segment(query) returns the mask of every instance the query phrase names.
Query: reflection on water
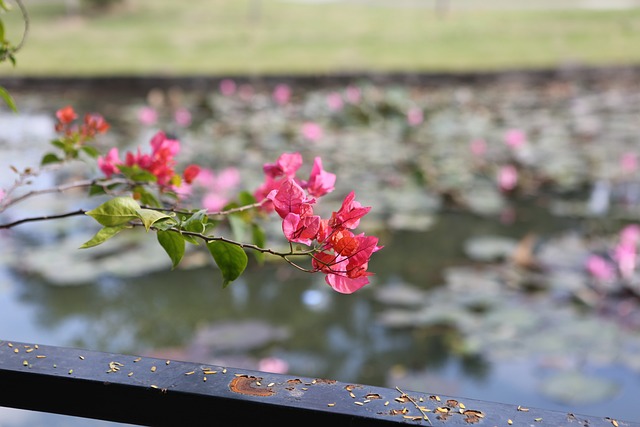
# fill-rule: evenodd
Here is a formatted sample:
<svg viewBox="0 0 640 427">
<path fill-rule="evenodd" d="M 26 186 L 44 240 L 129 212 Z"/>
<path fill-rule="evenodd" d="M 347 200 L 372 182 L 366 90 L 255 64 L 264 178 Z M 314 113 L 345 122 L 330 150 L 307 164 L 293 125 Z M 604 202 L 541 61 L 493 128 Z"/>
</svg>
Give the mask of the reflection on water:
<svg viewBox="0 0 640 427">
<path fill-rule="evenodd" d="M 302 102 L 274 110 L 267 95 L 253 99 L 251 108 L 229 102 L 195 110 L 192 130 L 180 129 L 188 155 L 199 156 L 218 166 L 232 164 L 252 169 L 279 151 L 301 150 L 306 155 L 327 154 L 326 168 L 337 172 L 343 190 L 352 188 L 380 213 L 361 228 L 380 236 L 385 249 L 374 256 L 370 269 L 376 273 L 370 285 L 353 295 L 336 294 L 319 277 L 303 274 L 276 260 L 259 267 L 252 260 L 244 275 L 224 291 L 212 263 L 195 251 L 188 254 L 185 267 L 170 272 L 168 258 L 137 240 L 115 239 L 94 252 L 73 250 L 96 230 L 83 226 L 73 234 L 41 224 L 1 231 L 3 264 L 0 273 L 0 338 L 204 362 L 242 368 L 283 370 L 300 375 L 445 394 L 638 421 L 633 405 L 640 390 L 638 354 L 640 345 L 637 298 L 623 293 L 599 299 L 582 264 L 594 243 L 601 243 L 626 222 L 614 217 L 584 215 L 591 190 L 580 179 L 596 181 L 595 176 L 565 177 L 561 166 L 577 167 L 570 158 L 554 159 L 555 165 L 520 151 L 524 192 L 509 198 L 486 185 L 490 176 L 481 168 L 470 174 L 467 146 L 471 135 L 497 135 L 486 110 L 505 108 L 501 103 L 512 102 L 509 127 L 523 120 L 522 111 L 534 112 L 528 118 L 553 130 L 539 139 L 562 138 L 561 122 L 550 121 L 552 109 L 560 111 L 561 95 L 555 94 L 547 106 L 527 92 L 519 101 L 503 100 L 489 90 L 480 109 L 480 95 L 470 103 L 471 90 L 431 93 L 424 123 L 407 126 L 400 111 L 410 104 L 406 93 L 396 88 L 390 92 L 376 91 L 377 100 L 357 110 L 327 113 L 322 94 L 310 92 Z M 623 119 L 638 111 L 638 103 L 621 103 L 611 95 L 581 92 L 564 102 L 585 113 L 573 121 L 582 139 L 602 128 L 623 132 L 619 145 L 625 145 L 637 127 Z M 49 425 L 77 425 L 73 418 L 30 414 L 0 409 L 2 427 L 42 423 Z M 115 118 L 115 136 L 143 141 L 149 133 L 126 120 L 145 99 L 126 99 L 125 113 Z M 298 121 L 314 118 L 332 128 L 327 140 L 311 144 L 291 136 Z M 12 162 L 23 135 L 0 137 L 4 165 Z M 51 114 L 57 108 L 25 92 L 30 114 Z M 51 197 L 40 204 L 23 205 L 26 214 L 64 207 L 65 200 Z M 595 110 L 593 98 L 604 97 L 622 113 L 615 124 L 605 122 L 614 109 Z M 142 257 L 160 260 L 141 272 Z M 547 189 L 540 181 L 542 175 L 556 183 Z M 115 111 L 115 100 L 105 100 L 107 111 Z M 617 211 L 624 221 L 630 219 L 629 211 Z M 7 211 L 0 219 L 5 223 L 14 213 Z M 85 96 L 76 105 L 92 106 Z M 360 152 L 365 138 L 368 152 Z M 572 152 L 562 147 L 559 156 Z"/>
</svg>

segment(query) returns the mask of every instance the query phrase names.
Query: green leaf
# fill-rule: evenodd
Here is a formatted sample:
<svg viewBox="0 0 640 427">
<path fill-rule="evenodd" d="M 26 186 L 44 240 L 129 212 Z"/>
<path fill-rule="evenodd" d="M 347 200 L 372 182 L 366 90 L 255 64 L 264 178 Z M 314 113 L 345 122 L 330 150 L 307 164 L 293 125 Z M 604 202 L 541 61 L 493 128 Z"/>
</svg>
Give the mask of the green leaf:
<svg viewBox="0 0 640 427">
<path fill-rule="evenodd" d="M 105 227 L 98 231 L 91 239 L 80 246 L 81 249 L 93 247 L 98 245 L 104 242 L 117 234 L 124 229 L 128 227 L 127 223 L 115 226 L 109 227 Z"/>
<path fill-rule="evenodd" d="M 94 184 L 89 187 L 89 196 L 102 195 L 106 194 L 106 192 L 103 186 Z"/>
<path fill-rule="evenodd" d="M 161 204 L 157 197 L 153 193 L 149 191 L 143 186 L 137 186 L 133 188 L 133 192 L 137 194 L 141 203 L 146 205 L 159 207 Z"/>
<path fill-rule="evenodd" d="M 252 224 L 252 231 L 253 243 L 260 248 L 264 248 L 266 244 L 266 234 L 263 228 L 256 224 Z M 264 263 L 265 255 L 263 252 L 258 251 L 254 251 L 254 255 L 258 263 L 261 265 Z"/>
<path fill-rule="evenodd" d="M 118 169 L 123 175 L 131 180 L 135 181 L 144 182 L 156 182 L 157 178 L 154 174 L 141 168 L 137 165 L 131 166 L 118 165 Z"/>
<path fill-rule="evenodd" d="M 81 148 L 86 154 L 93 158 L 96 158 L 100 156 L 100 152 L 96 148 L 91 146 L 83 145 Z"/>
<path fill-rule="evenodd" d="M 94 218 L 97 222 L 106 227 L 111 227 L 127 223 L 130 221 L 140 218 L 138 212 L 141 208 L 136 201 L 130 197 L 116 197 L 85 213 Z"/>
<path fill-rule="evenodd" d="M 149 231 L 150 227 L 156 222 L 160 220 L 166 219 L 170 219 L 172 218 L 168 215 L 158 211 L 150 209 L 138 209 L 138 216 L 141 220 L 147 231 Z"/>
<path fill-rule="evenodd" d="M 238 195 L 239 204 L 242 206 L 246 206 L 254 204 L 258 201 L 256 199 L 250 192 L 246 191 L 241 191 Z"/>
<path fill-rule="evenodd" d="M 227 286 L 233 281 L 237 279 L 243 272 L 247 265 L 248 259 L 247 255 L 243 249 L 237 245 L 222 241 L 213 241 L 206 244 L 216 263 L 220 269 L 223 277 L 223 288 Z"/>
<path fill-rule="evenodd" d="M 41 161 L 41 165 L 43 166 L 49 164 L 58 163 L 62 161 L 56 154 L 50 153 L 46 153 L 43 157 Z"/>
<path fill-rule="evenodd" d="M 11 6 L 8 4 L 7 4 L 5 0 L 0 0 L 0 9 L 2 9 L 7 12 L 11 10 Z"/>
<path fill-rule="evenodd" d="M 203 209 L 198 211 L 194 213 L 187 219 L 182 222 L 181 227 L 182 230 L 202 234 L 205 230 L 205 225 L 208 221 L 207 211 Z"/>
<path fill-rule="evenodd" d="M 233 214 L 228 217 L 234 239 L 234 240 L 239 241 L 245 241 L 245 236 L 248 232 L 248 223 L 239 215 Z"/>
<path fill-rule="evenodd" d="M 172 269 L 175 269 L 181 260 L 185 252 L 185 241 L 182 235 L 179 233 L 171 231 L 157 231 L 157 237 L 159 242 L 169 256 L 172 262 Z"/>
<path fill-rule="evenodd" d="M 4 87 L 0 86 L 0 96 L 11 110 L 16 113 L 18 112 L 17 107 L 13 98 L 9 93 Z"/>
</svg>

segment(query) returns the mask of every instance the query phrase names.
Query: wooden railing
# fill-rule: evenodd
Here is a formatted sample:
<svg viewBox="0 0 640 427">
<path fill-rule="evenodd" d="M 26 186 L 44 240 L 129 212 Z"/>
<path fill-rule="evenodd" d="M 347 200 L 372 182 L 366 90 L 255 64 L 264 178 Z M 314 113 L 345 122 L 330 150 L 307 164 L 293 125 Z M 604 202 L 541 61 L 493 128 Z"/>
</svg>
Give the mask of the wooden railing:
<svg viewBox="0 0 640 427">
<path fill-rule="evenodd" d="M 481 425 L 485 426 L 622 427 L 640 427 L 640 424 L 607 417 L 595 417 L 404 390 L 346 383 L 328 379 L 310 378 L 170 360 L 0 340 L 0 406 L 148 426 L 188 426 L 213 425 L 222 422 L 232 425 L 257 424 L 266 423 L 281 426 L 317 423 L 326 426 L 373 426 L 394 424 L 460 426 Z"/>
</svg>

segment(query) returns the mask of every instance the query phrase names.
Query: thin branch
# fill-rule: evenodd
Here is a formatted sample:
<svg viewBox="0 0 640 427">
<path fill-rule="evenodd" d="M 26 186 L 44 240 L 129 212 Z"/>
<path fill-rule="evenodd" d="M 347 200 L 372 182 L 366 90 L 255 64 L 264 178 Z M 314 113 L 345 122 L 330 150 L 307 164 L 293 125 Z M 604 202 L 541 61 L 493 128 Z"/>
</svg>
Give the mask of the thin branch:
<svg viewBox="0 0 640 427">
<path fill-rule="evenodd" d="M 10 223 L 4 224 L 0 224 L 0 229 L 8 229 L 24 223 L 49 220 L 57 219 L 79 215 L 85 214 L 88 211 L 81 209 L 80 210 L 54 215 L 47 215 L 43 216 L 26 218 L 15 221 Z"/>
<path fill-rule="evenodd" d="M 30 20 L 29 15 L 26 8 L 21 0 L 15 0 L 19 7 L 23 16 L 23 19 L 25 24 L 22 38 L 18 45 L 13 49 L 13 53 L 18 51 L 24 46 L 30 27 Z"/>
</svg>

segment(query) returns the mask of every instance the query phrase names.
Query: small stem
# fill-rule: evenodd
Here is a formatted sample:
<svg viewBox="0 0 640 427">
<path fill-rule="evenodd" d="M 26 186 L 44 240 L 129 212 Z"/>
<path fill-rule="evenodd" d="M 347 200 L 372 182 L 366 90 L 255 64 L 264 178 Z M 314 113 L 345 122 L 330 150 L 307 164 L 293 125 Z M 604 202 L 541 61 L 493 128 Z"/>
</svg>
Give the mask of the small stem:
<svg viewBox="0 0 640 427">
<path fill-rule="evenodd" d="M 0 224 L 0 229 L 8 229 L 21 224 L 29 222 L 33 222 L 40 221 L 57 219 L 79 215 L 85 214 L 87 212 L 81 208 L 80 210 L 54 215 L 47 215 L 38 217 L 34 217 L 26 218 L 9 223 L 5 224 Z"/>
<path fill-rule="evenodd" d="M 433 425 L 432 424 L 426 413 L 426 411 L 420 406 L 418 404 L 412 397 L 407 394 L 397 387 L 396 386 L 396 390 L 401 393 L 401 397 L 403 398 L 407 398 L 410 402 L 414 404 L 414 405 L 421 413 L 424 419 L 431 425 Z"/>
</svg>

